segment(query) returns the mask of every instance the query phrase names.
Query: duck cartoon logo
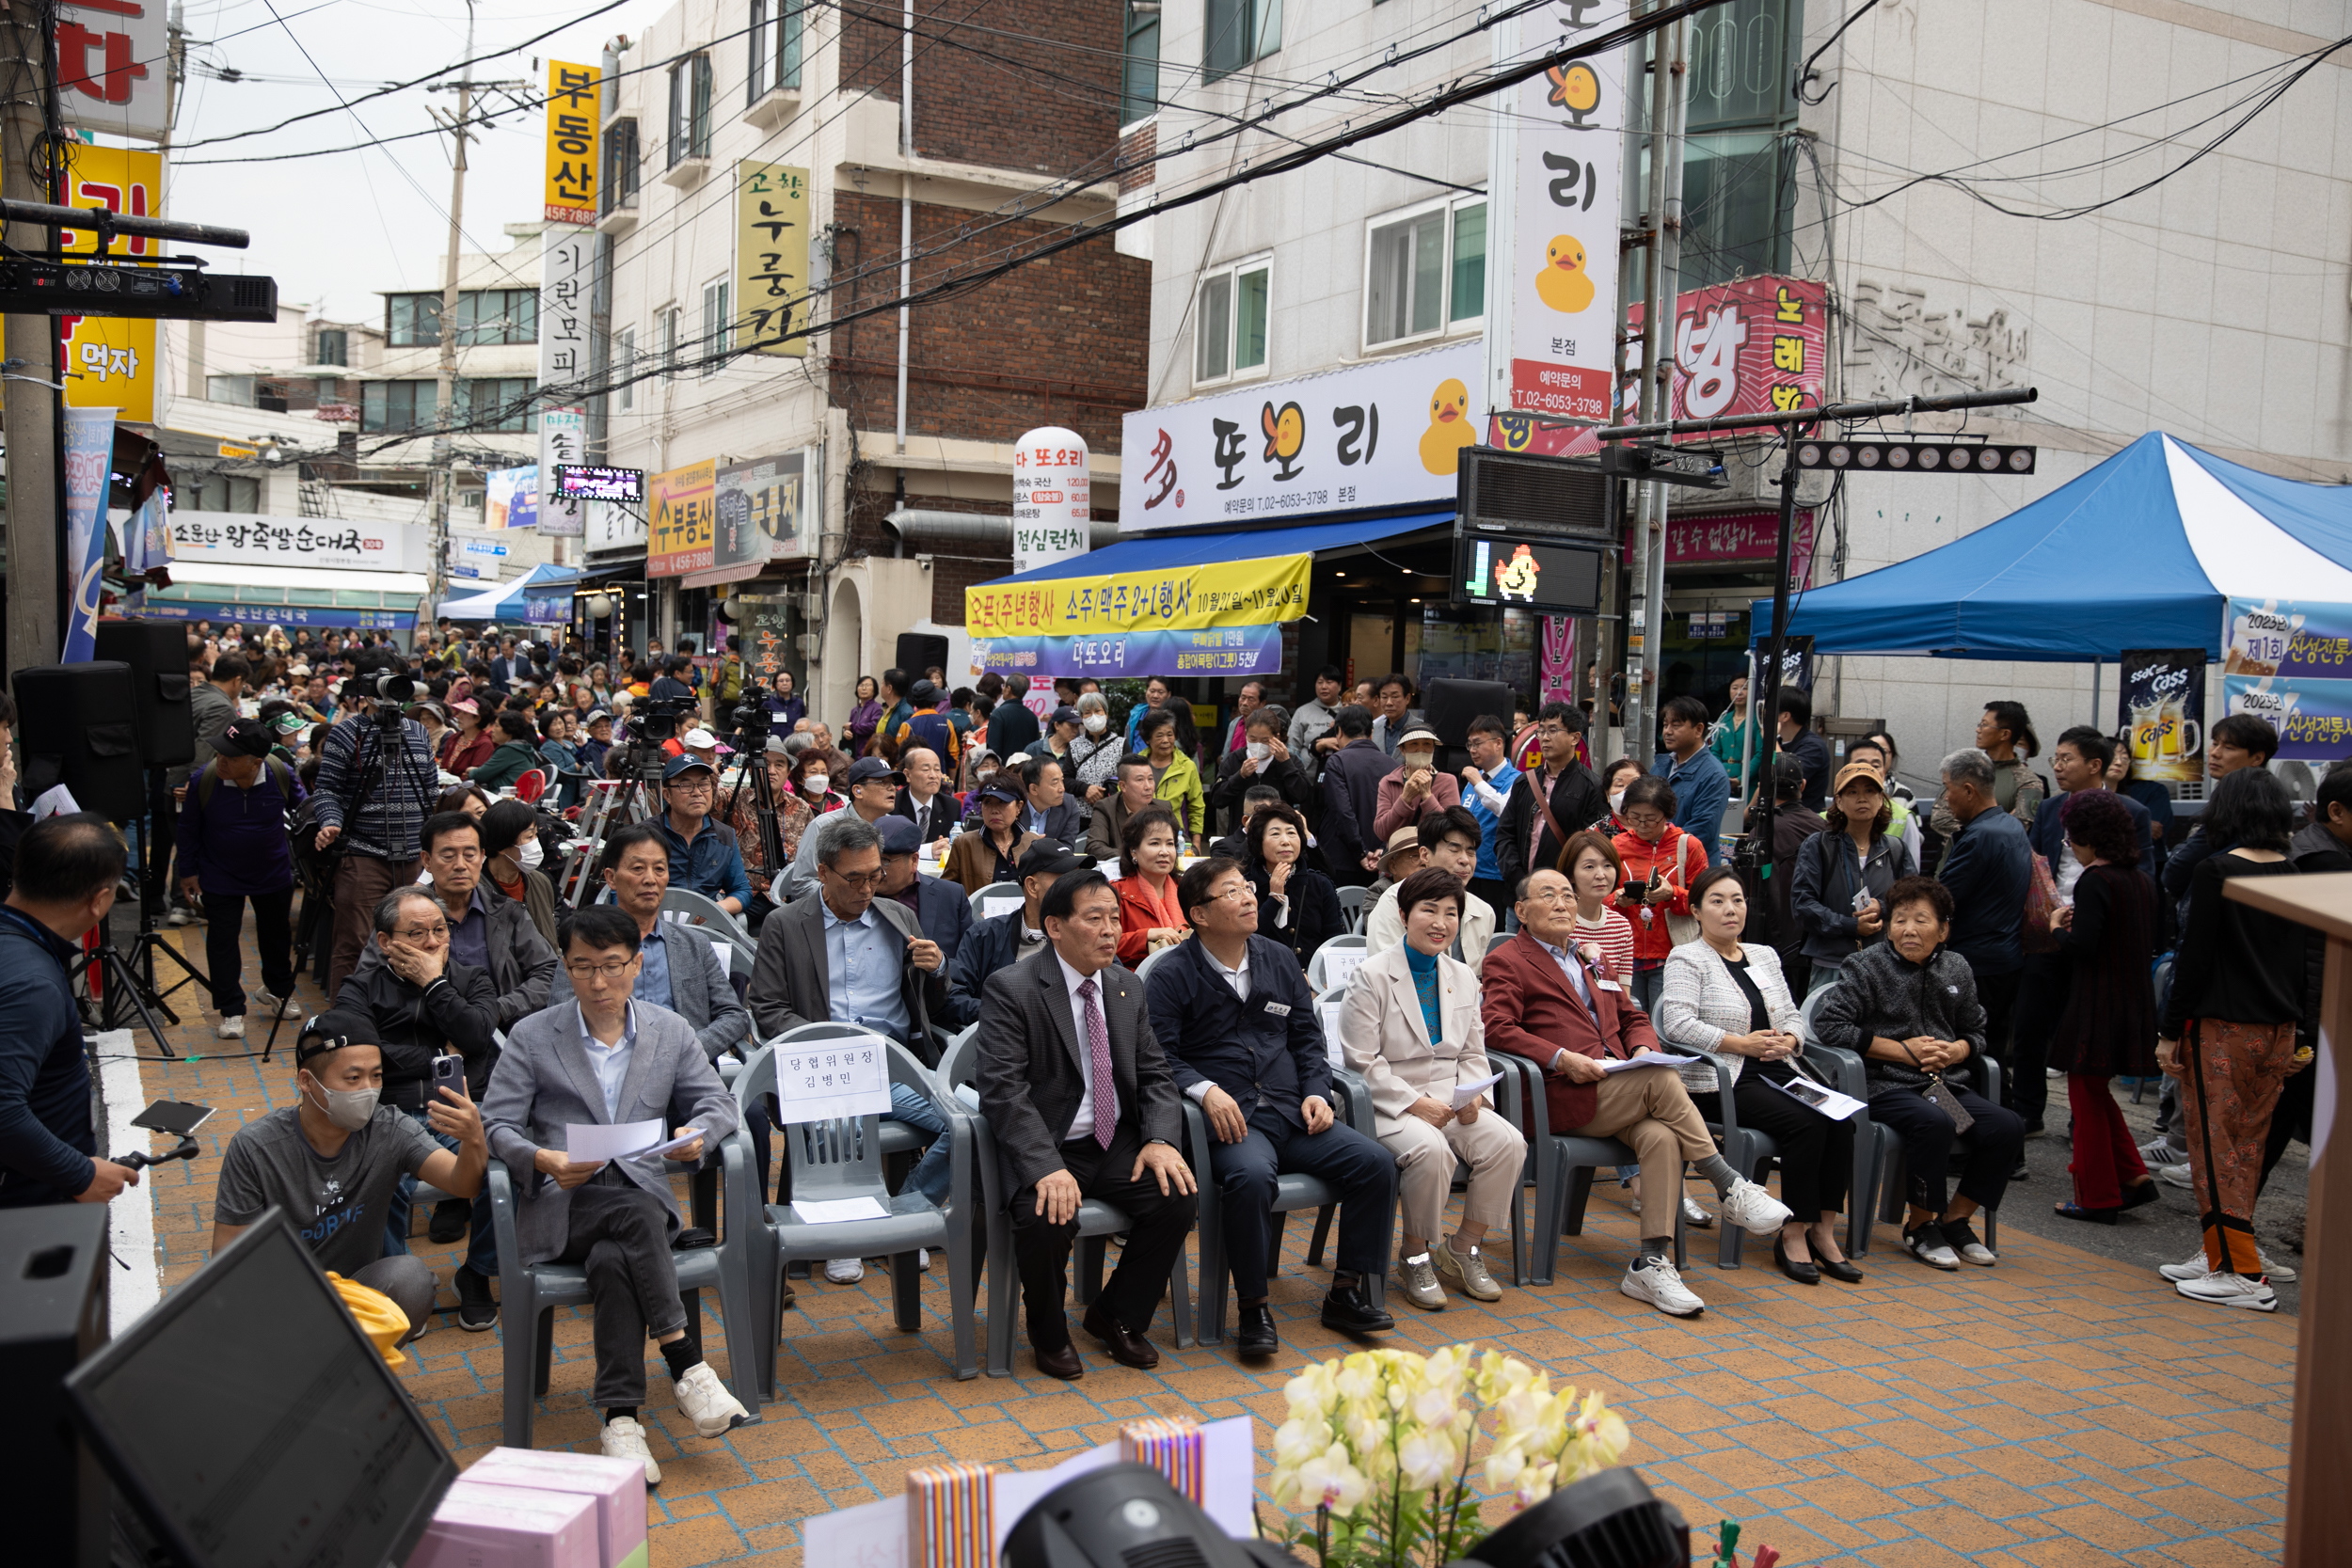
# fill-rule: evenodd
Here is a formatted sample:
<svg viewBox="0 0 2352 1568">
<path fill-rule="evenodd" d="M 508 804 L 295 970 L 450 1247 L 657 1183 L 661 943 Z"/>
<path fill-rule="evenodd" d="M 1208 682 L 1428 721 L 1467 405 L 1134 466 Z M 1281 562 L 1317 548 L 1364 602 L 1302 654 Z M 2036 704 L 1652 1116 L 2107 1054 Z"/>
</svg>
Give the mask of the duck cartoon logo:
<svg viewBox="0 0 2352 1568">
<path fill-rule="evenodd" d="M 1474 444 L 1477 437 L 1469 414 L 1470 394 L 1462 380 L 1449 379 L 1439 384 L 1433 393 L 1430 404 L 1432 423 L 1419 442 L 1419 456 L 1426 471 L 1438 476 L 1456 474 L 1461 448 Z"/>
<path fill-rule="evenodd" d="M 1270 401 L 1263 404 L 1262 428 L 1267 439 L 1262 457 L 1279 465 L 1273 478 L 1279 482 L 1295 478 L 1302 471 L 1296 465 L 1296 460 L 1303 449 L 1305 437 L 1305 420 L 1302 407 L 1295 402 L 1287 403 L 1279 411 Z"/>
<path fill-rule="evenodd" d="M 1591 306 L 1597 291 L 1585 267 L 1586 254 L 1582 244 L 1571 235 L 1557 235 L 1548 243 L 1545 267 L 1536 279 L 1536 293 L 1544 304 L 1564 313 L 1579 313 Z"/>
<path fill-rule="evenodd" d="M 1534 557 L 1528 545 L 1520 544 L 1516 546 L 1513 558 L 1497 570 L 1495 577 L 1497 597 L 1506 599 L 1517 599 L 1532 603 L 1534 597 L 1540 566 Z"/>
<path fill-rule="evenodd" d="M 1565 66 L 1550 68 L 1546 74 L 1550 85 L 1547 102 L 1550 105 L 1565 108 L 1575 128 L 1586 128 L 1587 118 L 1599 106 L 1601 82 L 1592 67 L 1581 60 Z"/>
</svg>

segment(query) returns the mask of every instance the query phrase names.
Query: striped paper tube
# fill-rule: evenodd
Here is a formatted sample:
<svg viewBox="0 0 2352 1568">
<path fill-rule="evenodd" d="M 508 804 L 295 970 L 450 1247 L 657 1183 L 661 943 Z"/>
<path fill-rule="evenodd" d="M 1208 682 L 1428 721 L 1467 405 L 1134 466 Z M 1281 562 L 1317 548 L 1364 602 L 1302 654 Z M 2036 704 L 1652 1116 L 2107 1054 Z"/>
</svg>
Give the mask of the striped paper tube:
<svg viewBox="0 0 2352 1568">
<path fill-rule="evenodd" d="M 1197 1505 L 1202 1500 L 1202 1438 L 1200 1426 L 1187 1418 L 1155 1418 L 1123 1425 L 1120 1436 L 1122 1459 L 1151 1465 L 1162 1473 L 1179 1492 Z"/>
<path fill-rule="evenodd" d="M 907 1476 L 908 1568 L 993 1568 L 992 1478 L 1001 1466 L 977 1463 L 958 1463 L 912 1470 Z"/>
</svg>

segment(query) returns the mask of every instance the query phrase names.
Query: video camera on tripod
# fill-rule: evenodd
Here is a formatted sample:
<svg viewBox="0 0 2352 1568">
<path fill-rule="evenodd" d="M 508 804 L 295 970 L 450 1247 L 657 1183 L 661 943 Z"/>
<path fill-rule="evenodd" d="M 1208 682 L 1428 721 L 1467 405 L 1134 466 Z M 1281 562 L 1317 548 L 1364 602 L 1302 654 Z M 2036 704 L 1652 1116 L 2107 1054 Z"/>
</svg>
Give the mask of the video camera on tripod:
<svg viewBox="0 0 2352 1568">
<path fill-rule="evenodd" d="M 362 701 L 373 705 L 372 715 L 380 728 L 392 732 L 400 727 L 406 707 L 415 697 L 417 687 L 413 679 L 396 670 L 354 675 L 344 683 L 342 694 L 345 702 Z"/>
</svg>

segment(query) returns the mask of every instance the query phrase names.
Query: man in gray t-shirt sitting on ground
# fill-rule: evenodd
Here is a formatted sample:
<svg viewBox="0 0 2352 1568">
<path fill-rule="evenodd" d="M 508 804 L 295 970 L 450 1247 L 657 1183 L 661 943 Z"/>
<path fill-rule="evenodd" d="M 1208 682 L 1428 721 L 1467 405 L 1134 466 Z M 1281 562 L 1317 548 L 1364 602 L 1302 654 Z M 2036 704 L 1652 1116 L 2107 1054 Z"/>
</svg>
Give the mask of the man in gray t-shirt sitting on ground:
<svg viewBox="0 0 2352 1568">
<path fill-rule="evenodd" d="M 426 1330 L 438 1287 L 429 1264 L 411 1255 L 384 1255 L 386 1210 L 401 1177 L 408 1174 L 456 1197 L 470 1198 L 484 1187 L 488 1150 L 478 1111 L 465 1093 L 462 1071 L 427 1102 L 431 1132 L 406 1113 L 378 1102 L 383 1081 L 382 1056 L 366 1016 L 330 1008 L 306 1022 L 295 1046 L 297 1105 L 273 1111 L 239 1130 L 225 1151 L 217 1188 L 212 1246 L 215 1253 L 272 1207 L 284 1209 L 319 1267 L 383 1292 L 408 1317 L 411 1339 Z M 439 1147 L 434 1132 L 456 1139 L 454 1152 Z"/>
</svg>

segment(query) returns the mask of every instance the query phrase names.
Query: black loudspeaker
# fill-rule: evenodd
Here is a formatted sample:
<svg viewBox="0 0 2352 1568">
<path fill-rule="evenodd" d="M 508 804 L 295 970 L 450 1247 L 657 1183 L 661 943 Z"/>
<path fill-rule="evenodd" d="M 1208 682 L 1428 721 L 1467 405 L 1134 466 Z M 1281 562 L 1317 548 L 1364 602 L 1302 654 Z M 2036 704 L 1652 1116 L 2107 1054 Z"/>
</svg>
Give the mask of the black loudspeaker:
<svg viewBox="0 0 2352 1568">
<path fill-rule="evenodd" d="M 1508 729 L 1516 699 L 1509 686 L 1504 682 L 1441 678 L 1430 681 L 1422 692 L 1422 706 L 1425 721 L 1446 748 L 1465 748 L 1470 723 L 1482 715 L 1495 717 Z"/>
<path fill-rule="evenodd" d="M 168 767 L 193 762 L 196 753 L 191 704 L 191 680 L 185 627 L 175 623 L 105 619 L 96 625 L 95 647 L 98 659 L 127 663 L 132 669 L 135 703 L 133 714 L 142 762 L 146 767 Z"/>
<path fill-rule="evenodd" d="M 109 1490 L 99 1464 L 70 1423 L 63 1380 L 71 1370 L 107 1340 L 105 1291 L 107 1207 L 98 1204 L 59 1204 L 0 1211 L 0 1386 L 12 1389 L 9 1419 L 0 1422 L 0 1463 L 20 1503 L 12 1507 L 8 1528 L 24 1561 L 96 1568 L 108 1562 Z"/>
<path fill-rule="evenodd" d="M 898 634 L 896 646 L 896 667 L 907 672 L 911 689 L 913 682 L 925 678 L 925 670 L 937 665 L 947 675 L 950 689 L 957 684 L 956 672 L 946 671 L 948 644 L 946 636 L 908 633 Z"/>
<path fill-rule="evenodd" d="M 62 782 L 80 808 L 121 822 L 143 816 L 148 806 L 136 728 L 132 716 L 137 705 L 131 665 L 117 660 L 35 667 L 19 670 L 12 680 L 19 717 L 17 733 L 24 756 L 24 785 L 31 798 Z"/>
</svg>

